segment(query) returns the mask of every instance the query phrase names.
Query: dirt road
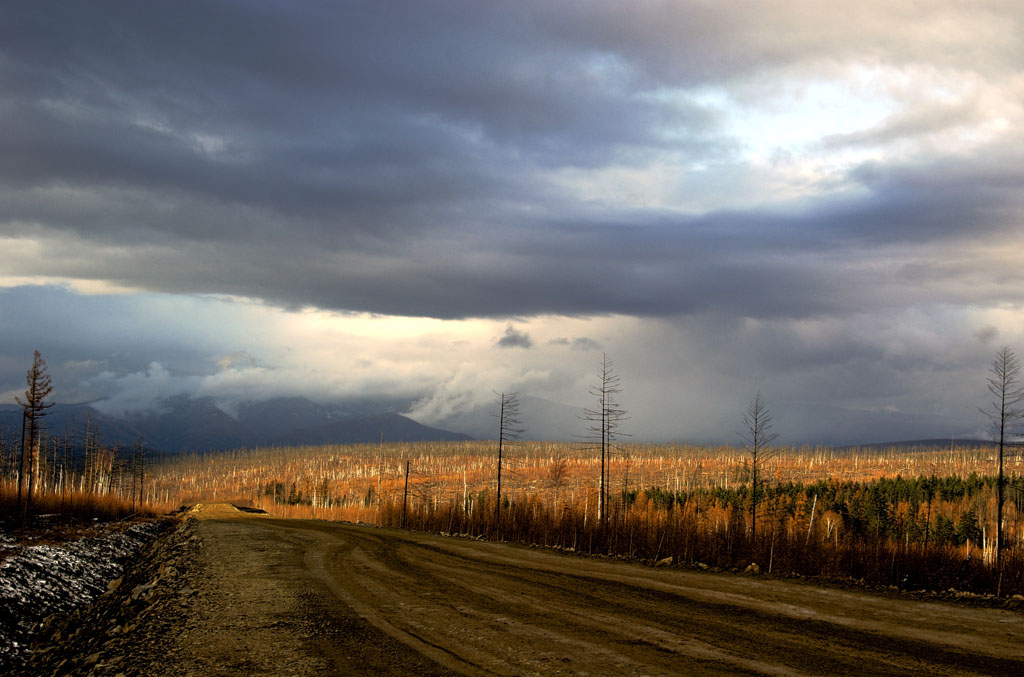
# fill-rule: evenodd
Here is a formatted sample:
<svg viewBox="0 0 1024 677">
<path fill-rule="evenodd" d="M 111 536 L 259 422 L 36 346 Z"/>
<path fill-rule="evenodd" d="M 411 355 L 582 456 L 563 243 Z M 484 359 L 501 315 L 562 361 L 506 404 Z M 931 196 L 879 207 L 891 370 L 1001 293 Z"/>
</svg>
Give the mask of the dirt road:
<svg viewBox="0 0 1024 677">
<path fill-rule="evenodd" d="M 891 599 L 866 594 L 733 575 L 649 568 L 618 562 L 573 557 L 536 549 L 333 523 L 279 520 L 209 508 L 199 528 L 204 572 L 199 598 L 182 634 L 170 641 L 164 658 L 170 674 L 590 674 L 700 674 L 704 673 L 829 674 L 1024 674 L 1024 615 L 1016 612 Z"/>
</svg>

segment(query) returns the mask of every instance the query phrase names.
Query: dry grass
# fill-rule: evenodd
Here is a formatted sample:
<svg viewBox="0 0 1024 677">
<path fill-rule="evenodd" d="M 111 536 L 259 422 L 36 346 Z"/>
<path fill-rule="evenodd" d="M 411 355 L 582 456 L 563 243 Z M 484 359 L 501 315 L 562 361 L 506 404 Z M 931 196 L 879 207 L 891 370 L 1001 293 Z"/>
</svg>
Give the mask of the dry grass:
<svg viewBox="0 0 1024 677">
<path fill-rule="evenodd" d="M 111 493 L 101 494 L 70 490 L 62 493 L 43 492 L 33 496 L 29 512 L 28 524 L 36 523 L 40 517 L 45 517 L 50 523 L 59 521 L 84 522 L 96 520 L 104 522 L 118 520 L 133 516 L 152 517 L 158 514 L 153 506 L 145 505 L 139 508 L 130 501 Z M 17 483 L 3 482 L 0 486 L 0 523 L 11 525 L 17 522 Z"/>
<path fill-rule="evenodd" d="M 764 569 L 861 580 L 883 585 L 919 584 L 930 588 L 950 584 L 982 591 L 1024 591 L 1024 530 L 1013 491 L 1008 499 L 1004 532 L 1011 549 L 1005 554 L 1002 584 L 993 572 L 994 486 L 990 478 L 996 467 L 995 450 L 951 447 L 906 450 L 793 448 L 780 450 L 765 472 L 772 490 L 759 503 L 757 540 L 750 538 L 748 472 L 745 454 L 738 448 L 685 445 L 624 445 L 611 459 L 609 477 L 611 504 L 606 521 L 597 516 L 599 461 L 594 451 L 571 444 L 524 442 L 511 447 L 503 473 L 503 509 L 500 523 L 494 518 L 495 444 L 486 442 L 273 448 L 165 458 L 152 466 L 147 491 L 161 506 L 224 500 L 259 507 L 276 516 L 353 521 L 402 526 L 426 530 L 477 535 L 650 560 L 669 556 L 673 561 L 733 568 L 756 560 Z M 897 496 L 882 478 L 967 478 L 976 475 L 969 493 L 936 494 L 930 501 L 921 500 L 922 480 L 910 485 L 915 496 Z M 1018 479 L 1024 470 L 1024 459 L 1017 450 L 1006 459 L 1007 474 Z M 871 507 L 882 489 L 889 492 L 886 505 Z M 408 495 L 403 504 L 406 462 L 410 468 Z"/>
<path fill-rule="evenodd" d="M 309 508 L 374 507 L 381 500 L 399 499 L 404 483 L 405 460 L 410 462 L 410 490 L 414 502 L 443 502 L 470 498 L 493 487 L 496 471 L 494 442 L 444 442 L 436 443 L 263 448 L 211 454 L 171 456 L 154 463 L 147 482 L 147 496 L 162 506 L 213 500 L 238 501 L 272 510 L 283 510 L 266 489 L 269 484 L 282 483 L 287 500 L 293 485 Z M 825 479 L 862 482 L 885 477 L 989 475 L 996 470 L 994 449 L 953 448 L 905 450 L 854 449 L 841 451 L 808 447 L 782 449 L 766 470 L 771 483 L 812 482 Z M 625 444 L 610 460 L 609 484 L 612 492 L 651 487 L 674 491 L 691 491 L 704 488 L 734 488 L 748 481 L 745 455 L 739 448 L 672 444 Z M 595 451 L 567 443 L 523 442 L 510 446 L 502 481 L 510 495 L 537 497 L 544 501 L 575 504 L 596 490 L 599 462 Z M 1024 473 L 1024 459 L 1019 450 L 1005 460 L 1008 475 Z"/>
</svg>

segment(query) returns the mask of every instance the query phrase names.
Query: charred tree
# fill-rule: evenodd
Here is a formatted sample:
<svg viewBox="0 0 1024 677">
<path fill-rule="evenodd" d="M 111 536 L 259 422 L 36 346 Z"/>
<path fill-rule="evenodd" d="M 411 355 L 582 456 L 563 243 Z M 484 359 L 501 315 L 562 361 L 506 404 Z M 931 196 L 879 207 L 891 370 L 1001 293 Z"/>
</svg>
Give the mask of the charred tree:
<svg viewBox="0 0 1024 677">
<path fill-rule="evenodd" d="M 498 409 L 497 417 L 499 422 L 498 435 L 496 498 L 495 515 L 496 525 L 500 526 L 503 456 L 505 447 L 510 441 L 518 439 L 524 430 L 518 426 L 521 425 L 519 400 L 517 393 L 503 393 L 496 393 Z"/>
<path fill-rule="evenodd" d="M 1001 568 L 1001 552 L 1003 548 L 1003 520 L 1005 485 L 1004 468 L 1004 454 L 1005 448 L 1013 432 L 1013 426 L 1024 418 L 1024 391 L 1019 382 L 1021 367 L 1013 351 L 1005 346 L 999 350 L 990 366 L 987 386 L 994 399 L 988 406 L 979 410 L 990 419 L 992 435 L 998 446 L 997 510 L 996 557 L 997 568 Z"/>
<path fill-rule="evenodd" d="M 36 476 L 36 469 L 43 426 L 43 419 L 53 404 L 46 402 L 46 398 L 53 392 L 52 381 L 40 352 L 35 350 L 32 364 L 26 375 L 27 388 L 23 398 L 15 396 L 16 401 L 22 408 L 23 433 L 21 443 L 21 453 L 18 478 L 18 501 L 19 519 L 23 524 L 30 508 Z M 22 497 L 27 474 L 27 492 Z"/>
<path fill-rule="evenodd" d="M 766 461 L 777 452 L 771 445 L 778 437 L 777 433 L 772 432 L 772 417 L 759 390 L 748 407 L 743 417 L 743 431 L 739 434 L 744 443 L 744 448 L 749 457 L 751 474 L 751 543 L 756 545 L 756 527 L 757 509 L 760 490 L 760 476 Z"/>
<path fill-rule="evenodd" d="M 130 459 L 130 493 L 133 509 L 141 509 L 143 505 L 144 501 L 145 465 L 145 447 L 143 442 L 139 441 L 133 446 Z"/>
<path fill-rule="evenodd" d="M 410 461 L 406 459 L 405 466 L 403 498 L 401 517 L 401 528 L 406 529 L 406 523 L 408 499 L 408 491 L 410 468 Z"/>
<path fill-rule="evenodd" d="M 600 470 L 598 512 L 598 518 L 602 525 L 606 523 L 608 510 L 607 501 L 609 477 L 609 459 L 617 439 L 626 435 L 620 432 L 621 423 L 629 418 L 628 412 L 619 405 L 618 396 L 621 391 L 620 377 L 615 373 L 612 361 L 603 353 L 597 382 L 588 392 L 597 399 L 597 407 L 584 409 L 583 420 L 588 423 L 583 439 L 600 451 Z"/>
</svg>

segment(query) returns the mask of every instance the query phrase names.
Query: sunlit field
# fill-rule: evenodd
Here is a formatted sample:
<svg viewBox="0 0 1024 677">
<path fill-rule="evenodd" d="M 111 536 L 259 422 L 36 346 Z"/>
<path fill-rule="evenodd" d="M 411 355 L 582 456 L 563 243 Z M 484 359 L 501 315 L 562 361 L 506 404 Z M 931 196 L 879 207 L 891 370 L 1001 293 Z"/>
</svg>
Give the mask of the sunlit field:
<svg viewBox="0 0 1024 677">
<path fill-rule="evenodd" d="M 653 561 L 670 558 L 673 563 L 743 569 L 754 561 L 762 571 L 829 576 L 904 587 L 952 586 L 986 592 L 1022 590 L 1020 501 L 1024 460 L 1018 448 L 1006 455 L 1007 484 L 1001 573 L 995 568 L 996 453 L 994 448 L 845 449 L 793 448 L 779 450 L 764 467 L 758 503 L 756 536 L 751 534 L 749 462 L 742 448 L 636 444 L 618 446 L 609 463 L 609 506 L 603 520 L 598 513 L 599 456 L 596 450 L 567 443 L 518 442 L 507 449 L 503 466 L 501 512 L 495 509 L 496 457 L 494 442 L 458 442 L 251 449 L 214 454 L 167 457 L 151 465 L 147 490 L 152 500 L 166 507 L 218 500 L 261 508 L 274 516 L 352 521 L 498 539 Z"/>
</svg>

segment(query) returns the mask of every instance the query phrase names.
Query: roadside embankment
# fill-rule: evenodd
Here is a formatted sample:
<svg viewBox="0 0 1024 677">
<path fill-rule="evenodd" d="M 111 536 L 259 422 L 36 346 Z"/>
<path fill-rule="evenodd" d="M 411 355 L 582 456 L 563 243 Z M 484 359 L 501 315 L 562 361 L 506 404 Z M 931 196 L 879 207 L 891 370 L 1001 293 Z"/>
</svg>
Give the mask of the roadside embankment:
<svg viewBox="0 0 1024 677">
<path fill-rule="evenodd" d="M 193 520 L 165 519 L 134 524 L 119 532 L 103 534 L 58 546 L 32 546 L 4 562 L 2 593 L 4 597 L 3 642 L 6 652 L 0 659 L 0 670 L 10 674 L 40 675 L 57 674 L 142 674 L 137 668 L 123 664 L 128 656 L 133 656 L 132 663 L 141 664 L 160 655 L 156 637 L 165 630 L 175 607 L 187 602 L 189 594 L 182 582 L 182 572 L 187 569 L 198 544 Z"/>
<path fill-rule="evenodd" d="M 0 672 L 13 671 L 30 656 L 32 643 L 45 634 L 46 628 L 79 609 L 85 608 L 107 590 L 108 582 L 124 575 L 147 545 L 172 526 L 168 520 L 151 520 L 100 524 L 86 529 L 77 539 L 60 541 L 67 535 L 55 533 L 51 539 L 46 532 L 34 534 L 29 544 L 18 544 L 11 538 L 5 538 L 2 544 L 4 556 L 0 562 Z"/>
</svg>

